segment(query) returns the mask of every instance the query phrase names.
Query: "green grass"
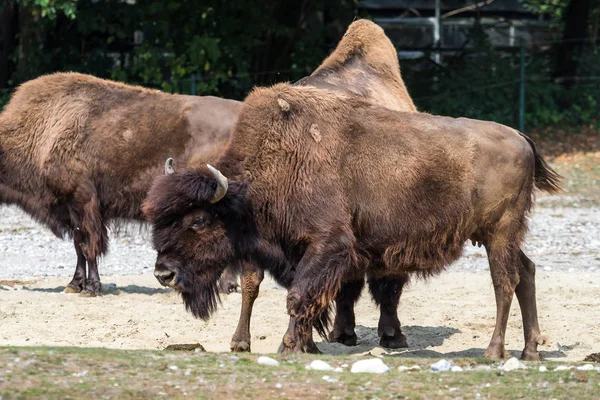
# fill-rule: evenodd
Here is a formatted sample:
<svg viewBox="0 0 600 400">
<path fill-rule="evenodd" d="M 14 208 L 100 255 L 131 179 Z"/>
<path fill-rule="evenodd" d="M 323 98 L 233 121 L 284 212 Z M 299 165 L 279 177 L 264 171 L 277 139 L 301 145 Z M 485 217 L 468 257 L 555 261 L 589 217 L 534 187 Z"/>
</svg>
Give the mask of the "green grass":
<svg viewBox="0 0 600 400">
<path fill-rule="evenodd" d="M 3 399 L 36 398 L 60 399 L 73 398 L 116 398 L 123 399 L 156 398 L 277 399 L 323 399 L 364 399 L 478 398 L 524 398 L 528 399 L 569 398 L 593 398 L 600 393 L 600 373 L 596 371 L 576 372 L 572 371 L 538 372 L 536 363 L 528 364 L 531 368 L 525 371 L 513 371 L 500 374 L 498 370 L 433 373 L 428 371 L 429 365 L 437 360 L 400 357 L 384 357 L 384 361 L 393 371 L 387 375 L 352 374 L 347 367 L 344 372 L 307 371 L 304 367 L 316 358 L 323 359 L 335 367 L 353 363 L 362 356 L 329 356 L 297 355 L 278 358 L 281 364 L 278 368 L 258 365 L 254 354 L 204 353 L 141 351 L 130 351 L 84 348 L 22 348 L 0 347 L 0 395 Z M 486 360 L 458 359 L 454 363 L 466 367 L 490 363 Z M 418 372 L 396 372 L 399 365 L 409 366 L 419 364 L 423 369 Z M 334 378 L 334 383 L 322 379 L 324 375 Z M 550 370 L 556 364 L 545 362 Z"/>
</svg>

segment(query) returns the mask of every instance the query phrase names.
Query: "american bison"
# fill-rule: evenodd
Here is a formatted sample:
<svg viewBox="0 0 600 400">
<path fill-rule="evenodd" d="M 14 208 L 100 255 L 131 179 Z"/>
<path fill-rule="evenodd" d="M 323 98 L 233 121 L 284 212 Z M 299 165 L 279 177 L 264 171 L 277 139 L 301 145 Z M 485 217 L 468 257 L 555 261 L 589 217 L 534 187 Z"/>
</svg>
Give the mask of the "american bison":
<svg viewBox="0 0 600 400">
<path fill-rule="evenodd" d="M 415 112 L 416 108 L 402 79 L 396 50 L 381 27 L 368 20 L 359 20 L 352 23 L 333 52 L 311 75 L 300 80 L 294 85 L 321 87 L 357 95 L 366 100 L 393 110 Z M 407 346 L 406 337 L 402 334 L 397 314 L 397 307 L 405 280 L 394 278 L 370 278 L 369 287 L 374 300 L 380 307 L 379 337 L 381 346 L 395 348 Z M 364 285 L 364 277 L 358 277 L 345 283 L 336 300 L 335 320 L 328 340 L 349 345 L 356 345 L 354 306 L 359 297 Z M 231 350 L 236 351 L 250 351 L 250 320 L 253 304 L 259 293 L 259 286 L 263 278 L 262 268 L 247 262 L 242 266 L 242 308 L 238 325 L 231 342 Z"/>
<path fill-rule="evenodd" d="M 16 204 L 60 237 L 67 235 L 73 238 L 77 261 L 74 277 L 64 290 L 89 295 L 101 294 L 101 285 L 97 265 L 98 259 L 108 249 L 107 225 L 126 219 L 143 221 L 140 206 L 154 177 L 164 172 L 164 159 L 173 156 L 179 165 L 192 165 L 214 159 L 228 137 L 240 110 L 242 103 L 218 98 L 174 95 L 100 79 L 77 73 L 57 73 L 32 80 L 19 87 L 0 116 L 0 204 Z M 235 285 L 235 276 L 225 275 L 223 285 Z"/>
<path fill-rule="evenodd" d="M 542 339 L 538 325 L 535 292 L 535 266 L 520 249 L 527 227 L 527 215 L 533 204 L 534 187 L 551 193 L 559 190 L 559 176 L 546 165 L 529 138 L 509 127 L 490 122 L 393 111 L 335 90 L 279 84 L 269 88 L 257 88 L 247 97 L 227 148 L 213 167 L 189 169 L 156 179 L 142 208 L 153 225 L 153 243 L 158 252 L 155 272 L 160 281 L 181 292 L 186 307 L 197 317 L 207 319 L 216 306 L 218 278 L 228 263 L 239 260 L 262 266 L 278 280 L 291 285 L 286 302 L 291 321 L 282 341 L 282 352 L 318 351 L 311 338 L 313 324 L 323 336 L 327 327 L 327 312 L 344 282 L 359 276 L 405 278 L 410 274 L 433 276 L 460 257 L 465 242 L 470 239 L 486 246 L 497 305 L 496 327 L 485 355 L 494 358 L 504 357 L 504 338 L 512 297 L 516 293 L 522 312 L 525 347 L 521 358 L 532 360 L 540 358 L 537 347 Z"/>
</svg>

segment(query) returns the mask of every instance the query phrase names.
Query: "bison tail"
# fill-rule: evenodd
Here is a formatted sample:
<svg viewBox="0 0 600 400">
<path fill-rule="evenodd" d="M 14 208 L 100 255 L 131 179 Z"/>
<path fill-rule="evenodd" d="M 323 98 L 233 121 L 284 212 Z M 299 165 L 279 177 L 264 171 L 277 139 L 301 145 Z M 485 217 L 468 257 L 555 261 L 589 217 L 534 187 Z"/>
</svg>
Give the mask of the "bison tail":
<svg viewBox="0 0 600 400">
<path fill-rule="evenodd" d="M 551 168 L 537 151 L 534 143 L 532 139 L 522 133 L 518 132 L 527 140 L 533 151 L 535 160 L 535 166 L 534 179 L 535 185 L 538 189 L 546 192 L 552 194 L 558 193 L 562 191 L 560 187 L 561 180 L 561 176 Z"/>
</svg>

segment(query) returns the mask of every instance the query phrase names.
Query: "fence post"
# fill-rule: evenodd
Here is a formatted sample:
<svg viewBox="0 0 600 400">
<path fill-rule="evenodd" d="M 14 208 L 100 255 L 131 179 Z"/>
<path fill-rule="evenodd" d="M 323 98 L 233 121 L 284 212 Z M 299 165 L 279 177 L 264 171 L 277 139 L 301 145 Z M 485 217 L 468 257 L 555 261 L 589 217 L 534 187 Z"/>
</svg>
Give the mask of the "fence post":
<svg viewBox="0 0 600 400">
<path fill-rule="evenodd" d="M 519 130 L 524 134 L 525 114 L 525 46 L 524 41 L 521 37 L 520 42 L 520 70 L 519 105 Z"/>
<path fill-rule="evenodd" d="M 196 95 L 196 75 L 194 72 L 191 76 L 191 86 L 190 91 L 191 95 Z"/>
</svg>

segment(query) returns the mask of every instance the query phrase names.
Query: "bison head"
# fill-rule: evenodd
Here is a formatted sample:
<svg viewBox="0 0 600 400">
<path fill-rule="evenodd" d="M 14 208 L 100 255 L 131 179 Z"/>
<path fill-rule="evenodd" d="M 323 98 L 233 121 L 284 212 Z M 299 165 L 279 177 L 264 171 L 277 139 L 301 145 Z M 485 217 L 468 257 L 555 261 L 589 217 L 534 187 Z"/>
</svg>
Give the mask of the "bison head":
<svg viewBox="0 0 600 400">
<path fill-rule="evenodd" d="M 249 231 L 245 227 L 250 226 L 251 216 L 249 201 L 246 199 L 247 183 L 230 182 L 216 169 L 209 165 L 207 169 L 188 170 L 178 173 L 173 170 L 170 160 L 166 162 L 165 175 L 157 178 L 149 192 L 143 205 L 144 214 L 153 225 L 153 244 L 158 253 L 154 274 L 161 284 L 171 287 L 181 293 L 186 306 L 196 317 L 207 319 L 215 309 L 219 300 L 218 279 L 227 266 L 236 262 L 240 254 L 241 238 L 246 244 Z"/>
</svg>

